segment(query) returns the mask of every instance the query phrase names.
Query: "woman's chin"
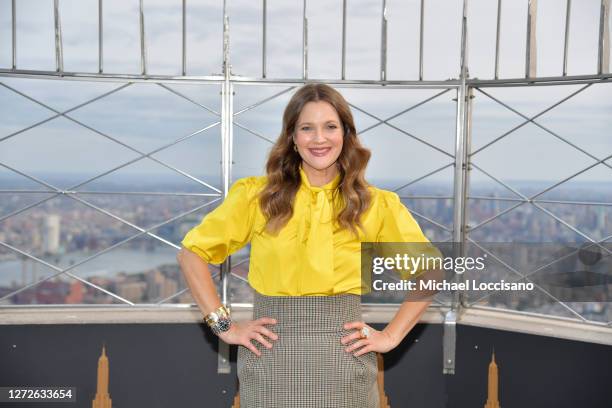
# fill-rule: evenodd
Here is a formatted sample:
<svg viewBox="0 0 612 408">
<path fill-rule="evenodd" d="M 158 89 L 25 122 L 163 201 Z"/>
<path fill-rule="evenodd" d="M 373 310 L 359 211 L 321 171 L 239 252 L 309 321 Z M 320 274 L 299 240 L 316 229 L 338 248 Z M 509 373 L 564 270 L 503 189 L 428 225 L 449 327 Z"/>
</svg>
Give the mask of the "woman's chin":
<svg viewBox="0 0 612 408">
<path fill-rule="evenodd" d="M 334 164 L 336 160 L 330 158 L 310 157 L 307 162 L 308 165 L 313 168 L 319 170 L 323 170 L 333 165 Z"/>
</svg>

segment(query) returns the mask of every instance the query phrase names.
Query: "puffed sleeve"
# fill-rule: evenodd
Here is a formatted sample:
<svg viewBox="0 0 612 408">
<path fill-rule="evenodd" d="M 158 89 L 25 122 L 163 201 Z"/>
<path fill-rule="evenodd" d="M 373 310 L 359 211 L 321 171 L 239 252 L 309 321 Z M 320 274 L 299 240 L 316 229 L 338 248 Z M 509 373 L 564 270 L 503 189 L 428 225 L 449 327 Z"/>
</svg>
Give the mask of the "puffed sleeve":
<svg viewBox="0 0 612 408">
<path fill-rule="evenodd" d="M 377 237 L 377 243 L 399 243 L 396 245 L 379 245 L 379 254 L 386 257 L 394 257 L 398 252 L 403 257 L 404 253 L 410 257 L 417 257 L 426 258 L 431 257 L 438 258 L 442 256 L 438 248 L 435 247 L 423 233 L 419 225 L 407 208 L 402 203 L 397 193 L 389 191 L 382 190 L 383 196 L 381 201 L 380 226 Z M 397 271 L 403 279 L 415 278 L 425 272 L 426 268 L 419 268 L 413 272 L 402 270 Z"/>
<path fill-rule="evenodd" d="M 253 178 L 245 177 L 235 181 L 231 187 L 224 201 L 217 207 L 203 218 L 200 224 L 191 229 L 185 236 L 181 242 L 184 247 L 195 253 L 208 263 L 221 264 L 228 256 L 242 248 L 251 240 L 256 208 L 256 201 L 253 194 L 254 186 Z"/>
</svg>

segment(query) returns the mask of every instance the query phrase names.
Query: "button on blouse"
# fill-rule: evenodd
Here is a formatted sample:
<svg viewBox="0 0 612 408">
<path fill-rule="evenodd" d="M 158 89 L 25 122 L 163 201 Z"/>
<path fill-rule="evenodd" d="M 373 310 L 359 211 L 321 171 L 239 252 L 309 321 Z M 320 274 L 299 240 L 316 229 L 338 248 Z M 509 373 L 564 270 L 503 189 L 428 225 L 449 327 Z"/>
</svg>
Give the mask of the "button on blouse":
<svg viewBox="0 0 612 408">
<path fill-rule="evenodd" d="M 324 186 L 312 186 L 303 170 L 300 166 L 301 184 L 294 201 L 294 213 L 286 225 L 275 236 L 264 230 L 265 218 L 259 207 L 258 194 L 266 183 L 266 176 L 252 176 L 235 180 L 222 204 L 206 215 L 199 224 L 191 229 L 182 240 L 182 245 L 196 254 L 207 263 L 218 264 L 250 242 L 251 246 L 248 281 L 253 289 L 267 296 L 332 295 L 343 293 L 363 294 L 370 290 L 363 286 L 361 276 L 361 242 L 429 242 L 408 210 L 401 202 L 396 193 L 369 186 L 372 197 L 371 205 L 361 218 L 364 229 L 357 238 L 349 231 L 339 227 L 334 217 L 334 205 L 338 212 L 342 197 L 338 189 L 340 174 Z M 400 272 L 403 279 L 409 277 Z"/>
</svg>

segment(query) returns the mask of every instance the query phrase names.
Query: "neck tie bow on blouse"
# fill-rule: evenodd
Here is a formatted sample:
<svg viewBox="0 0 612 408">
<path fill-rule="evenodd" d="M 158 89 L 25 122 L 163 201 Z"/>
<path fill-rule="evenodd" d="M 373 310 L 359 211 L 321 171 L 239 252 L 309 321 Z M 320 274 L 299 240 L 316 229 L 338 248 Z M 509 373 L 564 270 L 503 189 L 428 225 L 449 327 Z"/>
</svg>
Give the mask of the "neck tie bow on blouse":
<svg viewBox="0 0 612 408">
<path fill-rule="evenodd" d="M 298 226 L 298 244 L 306 248 L 305 257 L 302 261 L 307 269 L 324 279 L 328 279 L 334 272 L 333 252 L 334 248 L 333 241 L 333 194 L 340 181 L 340 172 L 335 176 L 333 180 L 322 186 L 312 186 L 300 165 L 301 189 L 307 197 L 304 207 L 304 212 L 301 216 Z M 338 199 L 339 192 L 336 192 L 336 199 Z"/>
</svg>

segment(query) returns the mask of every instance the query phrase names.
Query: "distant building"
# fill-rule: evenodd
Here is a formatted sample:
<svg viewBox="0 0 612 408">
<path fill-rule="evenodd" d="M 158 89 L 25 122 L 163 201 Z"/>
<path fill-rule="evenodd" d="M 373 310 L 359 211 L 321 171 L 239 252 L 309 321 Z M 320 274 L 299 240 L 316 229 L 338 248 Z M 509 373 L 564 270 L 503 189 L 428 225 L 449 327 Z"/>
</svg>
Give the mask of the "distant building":
<svg viewBox="0 0 612 408">
<path fill-rule="evenodd" d="M 84 297 L 85 292 L 83 282 L 74 280 L 70 285 L 70 292 L 66 297 L 64 303 L 69 304 L 78 304 L 83 303 Z"/>
<path fill-rule="evenodd" d="M 159 270 L 155 270 L 146 274 L 147 291 L 146 289 L 147 299 L 149 302 L 164 299 L 175 294 L 178 290 L 178 285 L 176 281 L 168 278 Z"/>
<path fill-rule="evenodd" d="M 126 281 L 128 282 L 117 283 L 117 294 L 121 297 L 125 299 L 129 300 L 133 302 L 140 302 L 143 298 L 146 291 L 147 286 L 146 282 L 140 281 Z"/>
<path fill-rule="evenodd" d="M 43 247 L 42 249 L 44 253 L 55 254 L 59 252 L 60 240 L 60 216 L 55 214 L 50 214 L 45 217 L 43 221 Z"/>
</svg>

